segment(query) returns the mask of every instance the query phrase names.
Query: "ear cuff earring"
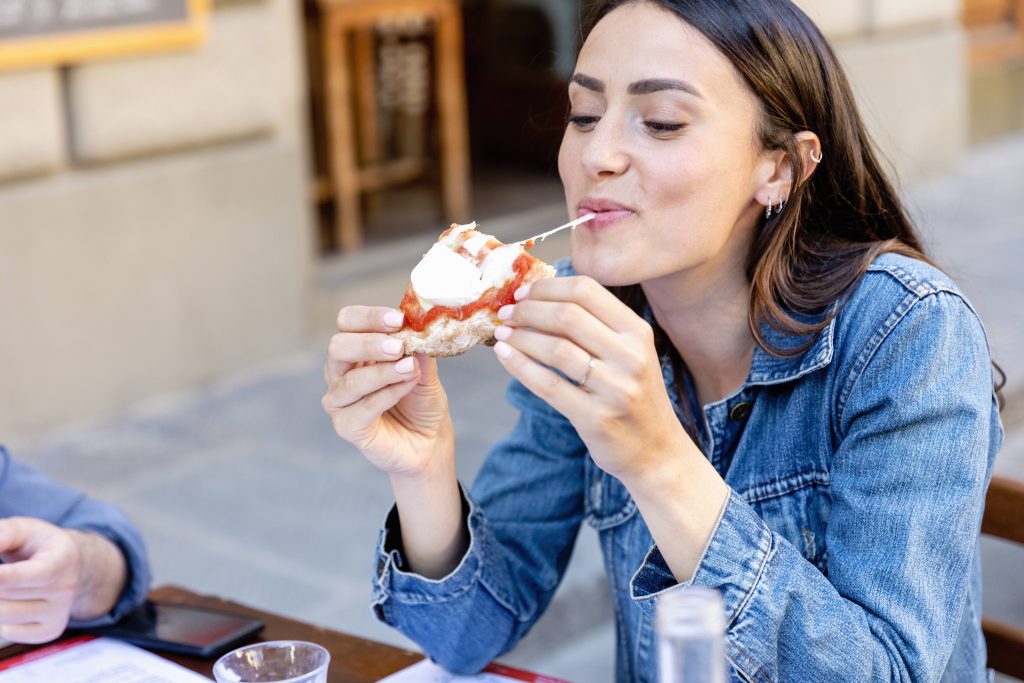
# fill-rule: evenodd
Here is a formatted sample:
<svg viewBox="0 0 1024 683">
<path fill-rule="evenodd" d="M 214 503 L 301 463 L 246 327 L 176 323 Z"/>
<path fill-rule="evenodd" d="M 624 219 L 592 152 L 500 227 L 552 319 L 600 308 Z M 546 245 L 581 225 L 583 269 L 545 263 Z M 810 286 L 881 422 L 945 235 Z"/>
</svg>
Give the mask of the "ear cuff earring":
<svg viewBox="0 0 1024 683">
<path fill-rule="evenodd" d="M 823 153 L 812 149 L 810 152 L 810 159 L 816 164 L 820 164 L 823 160 Z"/>
</svg>

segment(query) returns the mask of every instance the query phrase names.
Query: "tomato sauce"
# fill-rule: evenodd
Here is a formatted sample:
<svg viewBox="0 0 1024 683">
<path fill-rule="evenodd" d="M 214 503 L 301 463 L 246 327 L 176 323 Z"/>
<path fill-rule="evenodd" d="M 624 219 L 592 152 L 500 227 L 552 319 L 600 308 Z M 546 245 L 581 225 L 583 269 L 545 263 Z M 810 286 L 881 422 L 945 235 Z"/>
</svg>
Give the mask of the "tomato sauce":
<svg viewBox="0 0 1024 683">
<path fill-rule="evenodd" d="M 514 293 L 521 285 L 526 275 L 530 271 L 535 258 L 524 252 L 513 262 L 514 277 L 501 288 L 491 288 L 475 301 L 465 305 L 456 307 L 435 306 L 424 312 L 410 282 L 399 308 L 405 313 L 405 327 L 421 332 L 432 322 L 442 316 L 461 321 L 467 319 L 481 309 L 488 308 L 496 311 L 505 305 L 514 303 Z"/>
</svg>

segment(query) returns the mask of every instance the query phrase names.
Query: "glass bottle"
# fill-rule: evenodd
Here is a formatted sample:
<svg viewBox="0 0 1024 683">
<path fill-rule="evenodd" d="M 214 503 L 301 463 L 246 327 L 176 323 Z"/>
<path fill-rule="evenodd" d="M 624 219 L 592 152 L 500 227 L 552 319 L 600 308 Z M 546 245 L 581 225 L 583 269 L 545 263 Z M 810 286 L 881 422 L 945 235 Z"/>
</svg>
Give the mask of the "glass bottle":
<svg viewBox="0 0 1024 683">
<path fill-rule="evenodd" d="M 655 621 L 658 645 L 658 683 L 727 683 L 727 672 L 724 648 L 725 619 L 723 602 L 719 593 L 714 589 L 694 586 L 671 590 L 658 600 Z"/>
</svg>

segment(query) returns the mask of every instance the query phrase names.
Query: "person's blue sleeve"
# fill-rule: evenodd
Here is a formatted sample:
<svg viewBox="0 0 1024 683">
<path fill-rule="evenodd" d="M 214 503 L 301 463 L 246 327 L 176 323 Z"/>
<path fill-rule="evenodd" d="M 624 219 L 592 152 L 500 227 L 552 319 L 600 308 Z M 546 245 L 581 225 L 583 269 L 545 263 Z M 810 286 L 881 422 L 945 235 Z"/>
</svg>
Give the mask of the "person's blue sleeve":
<svg viewBox="0 0 1024 683">
<path fill-rule="evenodd" d="M 379 537 L 373 607 L 378 618 L 400 630 L 419 645 L 431 659 L 453 673 L 469 674 L 479 672 L 494 658 L 510 650 L 538 619 L 561 581 L 583 517 L 584 445 L 568 421 L 515 381 L 508 390 L 509 401 L 523 412 L 514 431 L 491 451 L 479 473 L 471 493 L 463 498 L 470 538 L 470 547 L 455 570 L 441 580 L 430 580 L 404 570 L 397 513 L 393 508 Z"/>
<path fill-rule="evenodd" d="M 111 612 L 95 620 L 70 622 L 72 627 L 98 626 L 114 622 L 143 602 L 149 590 L 151 578 L 150 567 L 143 539 L 140 533 L 120 509 L 109 503 L 90 499 L 81 492 L 52 480 L 33 468 L 14 458 L 0 445 L 0 517 L 25 516 L 38 518 L 63 528 L 94 532 L 108 539 L 120 549 L 126 560 L 128 576 L 123 593 Z"/>
<path fill-rule="evenodd" d="M 986 338 L 974 313 L 959 296 L 941 292 L 916 302 L 885 337 L 873 339 L 862 352 L 863 363 L 840 393 L 839 419 L 840 443 L 830 467 L 831 512 L 827 530 L 827 568 L 824 574 L 758 516 L 754 507 L 732 493 L 691 583 L 719 589 L 725 600 L 727 624 L 727 654 L 734 668 L 748 681 L 936 681 L 941 678 L 961 627 L 991 463 L 992 441 L 1001 439 L 997 421 L 993 427 L 992 382 Z M 654 547 L 631 585 L 635 602 L 651 614 L 661 594 L 679 589 L 658 550 Z"/>
</svg>

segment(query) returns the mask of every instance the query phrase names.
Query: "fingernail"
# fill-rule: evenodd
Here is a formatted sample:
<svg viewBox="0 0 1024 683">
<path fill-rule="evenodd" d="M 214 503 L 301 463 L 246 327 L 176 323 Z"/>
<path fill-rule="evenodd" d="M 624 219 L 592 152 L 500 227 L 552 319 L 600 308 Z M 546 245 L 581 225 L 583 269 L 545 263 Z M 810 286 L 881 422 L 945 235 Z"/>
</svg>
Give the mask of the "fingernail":
<svg viewBox="0 0 1024 683">
<path fill-rule="evenodd" d="M 400 328 L 404 322 L 404 314 L 400 311 L 388 311 L 384 317 L 384 323 L 387 327 L 396 328 Z"/>
<path fill-rule="evenodd" d="M 516 301 L 520 301 L 528 296 L 530 292 L 532 287 L 532 283 L 523 286 L 516 290 L 514 294 L 514 298 Z"/>
<path fill-rule="evenodd" d="M 381 346 L 382 350 L 385 354 L 395 356 L 401 354 L 404 345 L 402 340 L 390 337 L 382 341 Z"/>
<path fill-rule="evenodd" d="M 499 326 L 495 331 L 494 335 L 496 340 L 503 341 L 507 341 L 510 337 L 512 333 L 512 329 L 506 326 Z"/>
<path fill-rule="evenodd" d="M 395 365 L 395 369 L 398 374 L 409 374 L 415 371 L 416 366 L 414 357 L 406 357 L 399 361 Z"/>
<path fill-rule="evenodd" d="M 507 359 L 511 357 L 513 350 L 511 346 L 505 342 L 499 341 L 494 347 L 496 355 L 503 359 Z"/>
<path fill-rule="evenodd" d="M 514 311 L 515 305 L 507 305 L 499 309 L 498 315 L 499 320 L 507 320 L 511 318 Z"/>
</svg>

